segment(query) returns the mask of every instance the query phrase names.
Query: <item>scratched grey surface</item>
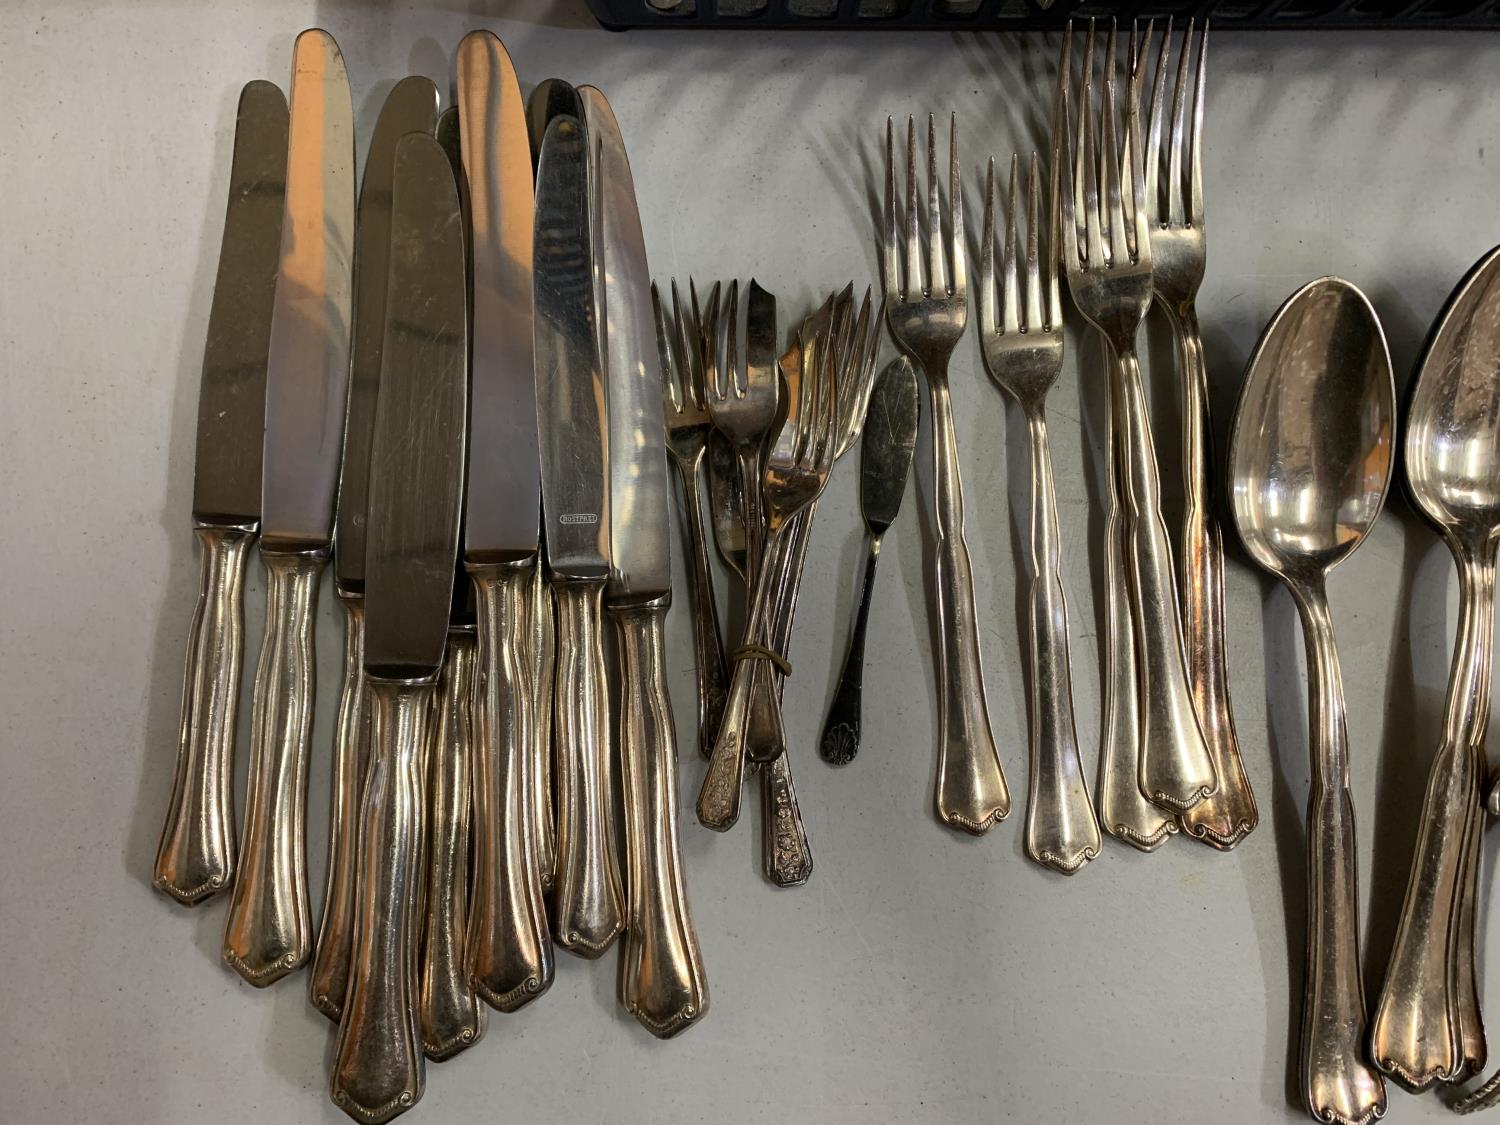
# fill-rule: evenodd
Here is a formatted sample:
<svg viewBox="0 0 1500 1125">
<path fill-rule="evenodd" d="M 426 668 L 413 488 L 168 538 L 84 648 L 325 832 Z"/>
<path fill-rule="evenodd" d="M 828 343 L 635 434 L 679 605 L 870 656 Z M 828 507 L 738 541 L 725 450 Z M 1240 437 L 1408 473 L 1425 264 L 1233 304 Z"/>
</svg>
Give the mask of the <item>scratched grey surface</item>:
<svg viewBox="0 0 1500 1125">
<path fill-rule="evenodd" d="M 10 966 L 0 1018 L 6 1117 L 17 1122 L 342 1121 L 324 1093 L 330 1026 L 308 1006 L 301 977 L 256 993 L 217 962 L 222 903 L 185 913 L 146 887 L 171 775 L 184 643 L 198 567 L 188 526 L 197 380 L 220 230 L 237 87 L 254 76 L 286 82 L 293 34 L 311 23 L 330 28 L 345 50 L 364 138 L 392 81 L 412 71 L 448 84 L 452 48 L 475 25 L 501 33 L 527 85 L 554 74 L 608 91 L 628 140 L 655 274 L 757 276 L 798 316 L 826 289 L 873 276 L 871 197 L 886 114 L 957 110 L 972 208 L 983 157 L 1035 146 L 1050 96 L 1054 40 L 948 35 L 604 34 L 573 4 L 158 3 L 149 7 L 20 1 L 0 9 L 0 261 L 0 574 L 0 705 L 9 717 L 0 746 L 0 942 Z M 936 720 L 919 488 L 889 537 L 870 634 L 865 749 L 855 765 L 834 773 L 810 753 L 832 687 L 858 575 L 857 464 L 841 466 L 820 508 L 786 708 L 816 870 L 805 889 L 778 893 L 761 882 L 751 828 L 720 837 L 684 821 L 685 855 L 713 999 L 705 1024 L 670 1045 L 654 1042 L 614 1004 L 615 963 L 562 960 L 551 994 L 520 1015 L 494 1017 L 483 1044 L 431 1072 L 416 1120 L 723 1121 L 1295 1121 L 1286 1059 L 1299 1006 L 1306 764 L 1301 644 L 1289 601 L 1234 558 L 1227 579 L 1236 718 L 1263 826 L 1230 856 L 1178 842 L 1149 858 L 1114 847 L 1070 881 L 1025 862 L 1019 843 L 1026 772 L 1016 567 L 1026 520 L 1024 428 L 984 377 L 972 341 L 957 351 L 953 380 L 993 719 L 1019 811 L 984 841 L 954 838 L 929 813 Z M 1499 234 L 1500 38 L 1471 35 L 1215 34 L 1206 165 L 1211 258 L 1201 306 L 1220 438 L 1257 328 L 1302 281 L 1335 271 L 1363 285 L 1385 320 L 1401 381 L 1444 294 Z M 1383 972 L 1446 677 L 1456 599 L 1448 554 L 1399 500 L 1330 588 L 1348 692 L 1370 990 Z M 1097 609 L 1101 397 L 1097 354 L 1075 343 L 1051 404 L 1081 732 L 1092 749 L 1098 732 Z M 310 823 L 314 888 L 320 887 L 340 626 L 324 590 Z M 1152 323 L 1158 438 L 1172 494 L 1176 420 L 1160 325 Z M 692 732 L 689 626 L 681 604 L 668 625 L 679 733 Z M 263 586 L 254 566 L 247 591 L 247 683 L 259 642 Z M 1391 1121 L 1441 1120 L 1438 1101 L 1392 1092 Z M 684 753 L 680 779 L 690 802 L 702 765 Z M 918 481 L 931 481 L 924 435 Z"/>
</svg>

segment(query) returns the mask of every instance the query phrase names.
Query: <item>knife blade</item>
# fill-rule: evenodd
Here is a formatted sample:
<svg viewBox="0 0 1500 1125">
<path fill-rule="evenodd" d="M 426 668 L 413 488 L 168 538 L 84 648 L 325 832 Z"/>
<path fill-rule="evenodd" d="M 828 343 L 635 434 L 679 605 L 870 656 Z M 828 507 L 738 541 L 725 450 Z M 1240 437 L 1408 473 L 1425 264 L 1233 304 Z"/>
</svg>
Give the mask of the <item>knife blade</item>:
<svg viewBox="0 0 1500 1125">
<path fill-rule="evenodd" d="M 602 594 L 609 575 L 608 421 L 595 321 L 588 186 L 588 157 L 583 124 L 572 115 L 559 115 L 548 125 L 538 165 L 534 272 L 537 390 L 546 545 L 558 615 L 554 718 L 558 799 L 557 872 L 553 892 L 558 943 L 579 956 L 598 957 L 614 942 L 624 925 L 621 888 L 613 847 L 612 785 L 600 620 Z"/>
<path fill-rule="evenodd" d="M 543 81 L 534 87 L 527 101 L 526 116 L 533 168 L 539 160 L 542 142 L 548 125 L 553 118 L 560 115 L 571 115 L 586 125 L 583 106 L 577 89 L 563 79 L 551 78 Z"/>
<path fill-rule="evenodd" d="M 366 157 L 356 216 L 352 336 L 348 396 L 336 514 L 334 562 L 336 592 L 345 612 L 345 659 L 333 753 L 327 872 L 323 911 L 309 981 L 312 1004 L 337 1023 L 347 989 L 354 912 L 354 872 L 359 804 L 368 753 L 368 708 L 363 675 L 365 542 L 371 438 L 379 381 L 389 266 L 392 185 L 397 141 L 408 132 L 434 132 L 440 94 L 428 77 L 408 76 L 394 86 L 381 107 Z"/>
<path fill-rule="evenodd" d="M 554 974 L 552 946 L 537 860 L 539 845 L 533 827 L 537 743 L 532 604 L 540 535 L 540 487 L 533 340 L 533 251 L 535 199 L 524 105 L 513 65 L 500 39 L 485 30 L 466 35 L 457 52 L 459 128 L 472 236 L 473 397 L 466 505 L 465 564 L 474 590 L 478 627 L 480 697 L 474 768 L 474 872 L 466 951 L 469 973 L 481 998 L 502 1011 L 514 1010 L 547 990 Z"/>
<path fill-rule="evenodd" d="M 267 574 L 267 618 L 255 688 L 245 822 L 241 838 L 241 871 L 236 881 L 225 930 L 223 959 L 251 984 L 262 988 L 305 964 L 312 946 L 305 859 L 306 760 L 313 715 L 315 652 L 314 622 L 319 581 L 328 559 L 333 529 L 333 503 L 341 449 L 348 373 L 354 215 L 354 138 L 352 104 L 344 62 L 332 36 L 315 28 L 299 35 L 294 48 L 285 206 L 268 355 L 262 478 L 261 558 Z"/>
<path fill-rule="evenodd" d="M 446 154 L 433 135 L 411 132 L 396 144 L 389 279 L 379 392 L 372 434 L 365 586 L 366 632 L 365 666 L 371 700 L 371 765 L 361 815 L 358 915 L 350 986 L 340 1026 L 331 1085 L 332 1100 L 358 1122 L 382 1122 L 403 1112 L 423 1096 L 425 1066 L 416 1015 L 415 914 L 424 823 L 422 753 L 447 640 L 459 535 L 466 424 L 468 343 L 464 234 L 458 195 Z"/>
<path fill-rule="evenodd" d="M 261 420 L 264 410 L 266 366 L 286 179 L 288 112 L 285 96 L 275 84 L 257 80 L 243 87 L 238 105 L 228 201 L 205 349 L 199 405 L 192 523 L 201 551 L 200 591 L 190 630 L 175 779 L 154 866 L 153 884 L 164 893 L 183 904 L 198 904 L 230 883 L 236 862 L 232 778 L 242 649 L 244 561 L 260 524 Z"/>
<path fill-rule="evenodd" d="M 667 459 L 661 362 L 656 337 L 649 270 L 631 170 L 616 116 L 602 92 L 586 85 L 577 91 L 584 105 L 586 137 L 594 152 L 591 183 L 596 314 L 600 323 L 607 388 L 609 447 L 610 572 L 604 598 L 617 632 L 621 680 L 620 752 L 623 778 L 628 901 L 620 986 L 623 1005 L 650 1032 L 665 1039 L 700 1021 L 709 1004 L 708 987 L 688 901 L 678 830 L 677 745 L 664 668 L 664 619 L 671 600 Z"/>
</svg>

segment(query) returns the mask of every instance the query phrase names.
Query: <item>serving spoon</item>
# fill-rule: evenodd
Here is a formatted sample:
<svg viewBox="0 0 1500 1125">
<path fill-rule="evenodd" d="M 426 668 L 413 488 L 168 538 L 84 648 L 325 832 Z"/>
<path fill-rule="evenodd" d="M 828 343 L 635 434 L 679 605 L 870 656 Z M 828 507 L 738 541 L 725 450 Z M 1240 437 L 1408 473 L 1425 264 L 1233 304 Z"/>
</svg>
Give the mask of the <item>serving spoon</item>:
<svg viewBox="0 0 1500 1125">
<path fill-rule="evenodd" d="M 1390 358 L 1380 322 L 1365 296 L 1349 282 L 1330 277 L 1314 281 L 1293 294 L 1268 324 L 1252 357 L 1236 410 L 1229 447 L 1233 513 L 1239 534 L 1254 561 L 1286 584 L 1298 608 L 1307 649 L 1312 777 L 1307 817 L 1309 897 L 1300 1079 L 1308 1109 L 1321 1121 L 1356 1125 L 1384 1114 L 1386 1102 L 1383 1079 L 1363 1058 L 1366 1018 L 1359 956 L 1354 811 L 1348 784 L 1348 750 L 1342 682 L 1326 594 L 1326 574 L 1355 550 L 1379 516 L 1391 478 L 1394 444 L 1395 399 Z"/>
</svg>

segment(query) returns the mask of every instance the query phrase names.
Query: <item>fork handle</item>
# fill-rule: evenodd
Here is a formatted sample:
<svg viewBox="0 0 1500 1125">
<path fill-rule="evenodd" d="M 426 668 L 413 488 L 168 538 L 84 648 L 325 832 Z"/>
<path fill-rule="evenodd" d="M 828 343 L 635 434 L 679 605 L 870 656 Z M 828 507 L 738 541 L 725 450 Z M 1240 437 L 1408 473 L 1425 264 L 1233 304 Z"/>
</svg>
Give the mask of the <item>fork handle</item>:
<svg viewBox="0 0 1500 1125">
<path fill-rule="evenodd" d="M 940 710 L 939 753 L 935 800 L 938 816 L 947 827 L 981 836 L 1010 813 L 1011 800 L 991 730 L 982 671 L 971 560 L 964 535 L 964 514 L 956 433 L 945 371 L 926 370 L 931 406 L 935 476 L 937 610 L 939 634 L 939 680 Z"/>
<path fill-rule="evenodd" d="M 1191 808 L 1216 789 L 1216 772 L 1198 720 L 1190 687 L 1170 542 L 1160 507 L 1160 483 L 1138 359 L 1132 342 L 1115 353 L 1114 391 L 1118 398 L 1122 423 L 1123 484 L 1126 503 L 1125 531 L 1128 584 L 1137 628 L 1138 688 L 1141 716 L 1140 787 L 1154 803 L 1178 813 Z"/>
<path fill-rule="evenodd" d="M 1196 711 L 1219 782 L 1215 792 L 1182 815 L 1182 826 L 1189 835 L 1220 850 L 1230 850 L 1258 825 L 1258 809 L 1241 759 L 1230 701 L 1223 591 L 1224 560 L 1221 531 L 1212 509 L 1212 451 L 1206 372 L 1198 319 L 1191 303 L 1177 309 L 1162 302 L 1176 341 L 1182 393 L 1183 470 L 1185 490 L 1180 568 L 1184 640 Z"/>
<path fill-rule="evenodd" d="M 709 758 L 722 722 L 727 699 L 725 660 L 705 529 L 703 524 L 699 476 L 701 457 L 694 459 L 677 459 L 677 465 L 683 488 L 684 512 L 689 533 L 690 561 L 689 574 L 691 591 L 694 646 L 698 691 L 698 748 L 701 756 Z"/>
</svg>

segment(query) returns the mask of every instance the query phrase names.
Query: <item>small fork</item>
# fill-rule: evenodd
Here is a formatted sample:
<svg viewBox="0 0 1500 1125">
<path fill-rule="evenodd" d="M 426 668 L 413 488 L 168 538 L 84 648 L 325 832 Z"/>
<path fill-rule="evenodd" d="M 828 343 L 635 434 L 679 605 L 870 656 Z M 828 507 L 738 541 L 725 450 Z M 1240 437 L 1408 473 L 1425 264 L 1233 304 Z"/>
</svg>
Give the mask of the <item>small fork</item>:
<svg viewBox="0 0 1500 1125">
<path fill-rule="evenodd" d="M 1121 475 L 1126 504 L 1124 533 L 1128 592 L 1135 620 L 1140 731 L 1139 786 L 1151 801 L 1178 815 L 1198 803 L 1218 787 L 1214 766 L 1197 718 L 1191 691 L 1169 538 L 1160 508 L 1160 485 L 1135 340 L 1152 298 L 1152 258 L 1139 130 L 1139 67 L 1133 80 L 1126 115 L 1132 221 L 1127 223 L 1117 129 L 1115 30 L 1111 26 L 1103 64 L 1103 93 L 1098 110 L 1093 105 L 1094 36 L 1091 22 L 1085 54 L 1078 134 L 1072 147 L 1072 189 L 1060 191 L 1064 267 L 1073 299 L 1080 312 L 1103 336 L 1113 359 L 1112 398 L 1119 423 Z"/>
<path fill-rule="evenodd" d="M 656 285 L 651 287 L 663 373 L 666 444 L 680 475 L 691 552 L 689 571 L 691 582 L 699 720 L 699 752 L 706 758 L 719 730 L 727 691 L 724 656 L 700 499 L 699 474 L 712 425 L 705 404 L 704 366 L 695 289 L 690 280 L 691 312 L 683 307 L 675 280 L 672 284 L 672 314 L 669 322 Z M 710 296 L 710 307 L 716 309 L 719 289 L 716 283 Z"/>
<path fill-rule="evenodd" d="M 904 262 L 898 235 L 893 121 L 887 121 L 886 182 L 881 250 L 888 325 L 896 342 L 924 373 L 928 387 L 934 449 L 937 535 L 936 598 L 939 622 L 939 745 L 935 804 L 939 818 L 950 828 L 981 836 L 1010 813 L 1011 801 L 991 729 L 981 662 L 971 560 L 964 534 L 964 511 L 954 418 L 948 381 L 948 363 L 966 325 L 967 286 L 956 116 L 950 120 L 949 198 L 952 238 L 945 254 L 934 119 L 928 115 L 928 197 L 925 208 L 917 194 L 915 124 L 908 117 Z M 927 227 L 928 259 L 924 270 L 920 231 Z"/>
<path fill-rule="evenodd" d="M 985 366 L 996 385 L 1016 399 L 1027 420 L 1031 443 L 1030 730 L 1030 774 L 1025 846 L 1030 859 L 1071 876 L 1100 852 L 1100 833 L 1084 777 L 1073 710 L 1066 601 L 1060 566 L 1061 548 L 1045 414 L 1045 398 L 1061 369 L 1064 351 L 1062 313 L 1055 254 L 1058 210 L 1055 192 L 1048 213 L 1047 256 L 1041 254 L 1041 198 L 1039 161 L 1033 152 L 1029 168 L 1024 266 L 1018 259 L 1018 158 L 1013 156 L 1010 168 L 1004 245 L 998 275 L 996 267 L 996 192 L 994 159 L 988 165 L 978 284 L 979 335 Z M 1054 151 L 1053 179 L 1060 174 L 1058 153 Z"/>
</svg>

